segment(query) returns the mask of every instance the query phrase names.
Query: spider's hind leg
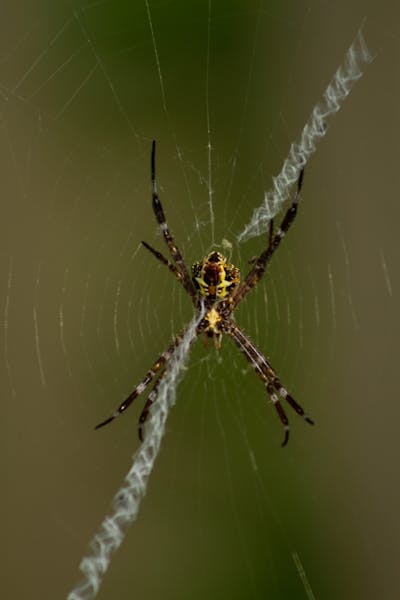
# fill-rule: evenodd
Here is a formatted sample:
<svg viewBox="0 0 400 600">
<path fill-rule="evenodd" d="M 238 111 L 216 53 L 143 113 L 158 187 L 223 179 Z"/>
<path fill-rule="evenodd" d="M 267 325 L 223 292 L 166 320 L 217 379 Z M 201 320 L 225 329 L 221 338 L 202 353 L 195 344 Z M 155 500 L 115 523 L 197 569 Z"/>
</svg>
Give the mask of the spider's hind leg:
<svg viewBox="0 0 400 600">
<path fill-rule="evenodd" d="M 182 283 L 182 273 L 178 270 L 176 266 L 169 262 L 162 253 L 155 249 L 143 240 L 142 245 L 147 249 L 163 264 L 170 270 L 178 280 Z"/>
<path fill-rule="evenodd" d="M 237 289 L 232 299 L 231 306 L 232 312 L 245 297 L 257 284 L 263 276 L 274 253 L 279 246 L 281 241 L 289 229 L 296 217 L 300 198 L 300 194 L 302 186 L 304 171 L 304 167 L 300 172 L 297 184 L 297 188 L 292 203 L 287 210 L 280 225 L 275 234 L 273 230 L 274 224 L 272 219 L 270 222 L 268 244 L 266 248 L 254 262 L 252 260 L 252 268 Z"/>
<path fill-rule="evenodd" d="M 171 233 L 169 229 L 162 205 L 158 195 L 155 171 L 155 140 L 152 144 L 151 163 L 152 202 L 155 216 L 171 255 L 171 256 L 176 264 L 179 272 L 181 273 L 183 286 L 191 297 L 194 303 L 196 303 L 196 293 L 187 267 Z"/>
</svg>

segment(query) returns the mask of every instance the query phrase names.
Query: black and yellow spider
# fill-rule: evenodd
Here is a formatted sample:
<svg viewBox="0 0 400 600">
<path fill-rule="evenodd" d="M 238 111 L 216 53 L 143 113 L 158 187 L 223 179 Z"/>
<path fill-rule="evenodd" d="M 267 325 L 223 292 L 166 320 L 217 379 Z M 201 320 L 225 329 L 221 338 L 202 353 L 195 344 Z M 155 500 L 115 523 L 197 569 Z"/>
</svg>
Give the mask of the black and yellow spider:
<svg viewBox="0 0 400 600">
<path fill-rule="evenodd" d="M 252 261 L 252 266 L 244 281 L 240 283 L 239 269 L 228 262 L 222 254 L 215 251 L 210 253 L 200 262 L 193 264 L 191 276 L 169 230 L 161 203 L 158 197 L 155 174 L 155 141 L 153 141 L 151 159 L 152 204 L 155 215 L 174 263 L 172 263 L 159 252 L 143 241 L 145 247 L 172 272 L 190 296 L 195 309 L 200 316 L 202 310 L 206 311 L 197 328 L 197 336 L 204 333 L 208 338 L 212 338 L 216 347 L 220 348 L 222 334 L 229 335 L 262 380 L 284 427 L 285 434 L 282 446 L 286 446 L 289 436 L 289 428 L 288 419 L 279 398 L 283 399 L 301 416 L 310 424 L 314 423 L 282 385 L 269 361 L 240 329 L 234 319 L 234 312 L 239 304 L 263 276 L 272 256 L 296 216 L 303 176 L 303 169 L 300 174 L 294 199 L 286 213 L 278 230 L 274 233 L 272 219 L 270 224 L 268 245 L 258 258 Z M 168 362 L 182 342 L 186 330 L 183 330 L 166 350 L 155 362 L 142 380 L 111 417 L 97 425 L 97 429 L 107 424 L 124 412 L 137 397 L 142 394 L 155 377 L 160 372 L 139 419 L 139 438 L 143 442 L 143 426 L 148 416 L 151 405 L 156 401 L 159 384 L 169 367 Z"/>
</svg>

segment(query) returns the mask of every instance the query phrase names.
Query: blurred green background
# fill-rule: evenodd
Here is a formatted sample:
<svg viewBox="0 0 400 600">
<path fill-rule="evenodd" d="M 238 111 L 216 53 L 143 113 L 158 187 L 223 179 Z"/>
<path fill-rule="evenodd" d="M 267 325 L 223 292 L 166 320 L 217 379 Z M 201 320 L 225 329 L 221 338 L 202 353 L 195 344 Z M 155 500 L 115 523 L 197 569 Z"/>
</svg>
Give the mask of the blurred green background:
<svg viewBox="0 0 400 600">
<path fill-rule="evenodd" d="M 3 410 L 2 461 L 4 470 L 2 596 L 17 599 L 63 599 L 79 578 L 78 565 L 124 477 L 138 446 L 136 423 L 145 399 L 141 398 L 123 418 L 95 434 L 93 426 L 112 413 L 191 315 L 190 302 L 171 276 L 139 245 L 142 238 L 163 250 L 151 209 L 149 177 L 150 140 L 158 139 L 157 169 L 160 192 L 170 225 L 189 265 L 211 249 L 210 182 L 215 216 L 215 244 L 232 243 L 232 261 L 245 271 L 248 259 L 261 251 L 266 240 L 259 237 L 237 248 L 235 236 L 249 220 L 323 92 L 361 25 L 374 60 L 341 109 L 307 167 L 300 213 L 264 281 L 239 309 L 236 319 L 270 359 L 284 383 L 317 423 L 310 429 L 288 409 L 292 427 L 290 445 L 281 450 L 282 430 L 261 384 L 228 339 L 219 353 L 199 342 L 193 350 L 168 422 L 168 431 L 139 516 L 114 559 L 97 598 L 129 599 L 360 598 L 398 598 L 400 591 L 399 562 L 398 389 L 395 375 L 398 353 L 399 171 L 400 25 L 398 8 L 394 4 L 318 2 L 163 2 L 22 3 L 6 7 L 0 35 L 0 160 L 3 212 L 1 228 L 0 297 L 3 327 L 0 345 Z M 209 142 L 212 170 L 208 171 Z"/>
</svg>

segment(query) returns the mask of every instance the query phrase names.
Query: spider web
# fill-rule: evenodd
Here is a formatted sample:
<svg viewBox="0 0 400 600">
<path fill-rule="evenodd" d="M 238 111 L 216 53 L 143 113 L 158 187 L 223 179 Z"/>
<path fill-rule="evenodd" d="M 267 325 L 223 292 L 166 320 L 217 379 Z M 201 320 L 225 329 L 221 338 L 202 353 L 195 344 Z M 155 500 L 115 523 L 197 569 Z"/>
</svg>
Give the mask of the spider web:
<svg viewBox="0 0 400 600">
<path fill-rule="evenodd" d="M 189 266 L 214 247 L 227 253 L 243 273 L 265 244 L 262 236 L 237 246 L 237 238 L 277 174 L 361 26 L 375 60 L 351 94 L 307 165 L 299 214 L 262 283 L 237 310 L 237 321 L 272 362 L 282 381 L 315 420 L 316 428 L 309 428 L 288 409 L 292 433 L 288 447 L 281 450 L 282 431 L 261 383 L 227 338 L 219 352 L 197 341 L 188 358 L 142 510 L 105 576 L 98 598 L 240 598 L 396 597 L 399 584 L 396 556 L 398 488 L 396 418 L 399 414 L 394 377 L 398 326 L 397 303 L 398 128 L 400 33 L 396 8 L 316 3 L 149 2 L 134 5 L 109 2 L 40 4 L 11 7 L 3 23 L 0 52 L 0 138 L 3 206 L 1 268 L 3 325 L 2 342 L 2 395 L 5 407 L 4 447 L 6 536 L 5 595 L 10 598 L 65 598 L 79 579 L 78 565 L 130 467 L 132 454 L 140 449 L 135 428 L 145 397 L 135 402 L 126 415 L 103 430 L 93 433 L 93 426 L 112 412 L 143 376 L 151 364 L 192 316 L 190 301 L 171 275 L 139 245 L 142 239 L 166 252 L 151 209 L 149 170 L 151 139 L 157 139 L 157 179 L 168 222 Z"/>
</svg>

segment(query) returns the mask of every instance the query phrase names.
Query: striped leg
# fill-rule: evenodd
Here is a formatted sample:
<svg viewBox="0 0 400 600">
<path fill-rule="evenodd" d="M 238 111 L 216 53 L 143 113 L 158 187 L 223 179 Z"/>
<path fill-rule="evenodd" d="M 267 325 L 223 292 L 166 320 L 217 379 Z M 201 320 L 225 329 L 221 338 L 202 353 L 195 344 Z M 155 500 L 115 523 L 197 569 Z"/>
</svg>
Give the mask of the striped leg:
<svg viewBox="0 0 400 600">
<path fill-rule="evenodd" d="M 282 445 L 283 447 L 287 444 L 289 437 L 289 424 L 288 419 L 284 410 L 276 393 L 275 393 L 273 385 L 265 373 L 260 362 L 255 359 L 248 346 L 242 343 L 238 334 L 237 336 L 237 330 L 233 329 L 230 334 L 235 343 L 248 361 L 252 366 L 257 374 L 263 382 L 276 410 L 285 432 L 284 439 Z"/>
<path fill-rule="evenodd" d="M 138 433 L 140 441 L 143 442 L 143 429 L 144 425 L 147 420 L 151 406 L 156 401 L 158 394 L 158 389 L 161 382 L 163 378 L 167 371 L 166 369 L 159 377 L 149 395 L 145 405 L 140 416 L 138 426 Z"/>
<path fill-rule="evenodd" d="M 182 343 L 184 332 L 181 332 L 174 340 L 168 348 L 155 362 L 146 374 L 144 378 L 111 416 L 104 421 L 98 424 L 94 429 L 98 429 L 106 425 L 124 412 L 136 398 L 142 394 L 153 379 L 156 374 L 166 363 L 170 358 L 178 346 Z"/>
<path fill-rule="evenodd" d="M 151 159 L 151 171 L 152 193 L 153 208 L 156 218 L 164 237 L 166 243 L 169 249 L 171 255 L 179 270 L 182 275 L 182 282 L 184 287 L 192 298 L 195 305 L 196 303 L 196 291 L 194 287 L 188 270 L 185 264 L 182 256 L 168 228 L 164 211 L 158 196 L 155 174 L 155 141 L 153 141 Z"/>
<path fill-rule="evenodd" d="M 258 282 L 262 278 L 269 263 L 281 240 L 284 236 L 293 222 L 296 216 L 299 201 L 303 178 L 304 170 L 302 170 L 299 176 L 296 193 L 293 201 L 291 205 L 288 209 L 277 232 L 273 236 L 273 225 L 270 224 L 268 247 L 265 249 L 254 263 L 254 265 L 242 283 L 240 284 L 232 298 L 230 305 L 232 312 L 237 306 Z"/>
<path fill-rule="evenodd" d="M 287 401 L 290 406 L 309 424 L 314 424 L 302 408 L 287 391 L 281 384 L 280 381 L 270 363 L 245 334 L 234 324 L 228 333 L 253 367 L 264 383 L 285 430 L 285 437 L 282 446 L 285 446 L 289 437 L 289 423 L 285 412 L 275 391 L 276 390 L 281 398 Z"/>
<path fill-rule="evenodd" d="M 282 385 L 271 364 L 261 352 L 257 348 L 249 338 L 238 328 L 236 328 L 236 333 L 240 340 L 241 344 L 247 346 L 255 361 L 260 363 L 265 373 L 272 382 L 274 387 L 282 398 L 286 400 L 291 407 L 310 424 L 314 424 L 313 420 L 306 414 L 302 408 L 287 391 Z"/>
<path fill-rule="evenodd" d="M 162 253 L 158 251 L 144 241 L 142 241 L 143 246 L 147 249 L 161 262 L 173 273 L 180 283 L 183 283 L 182 278 L 183 278 L 182 273 L 178 270 L 176 266 L 169 262 Z"/>
</svg>

